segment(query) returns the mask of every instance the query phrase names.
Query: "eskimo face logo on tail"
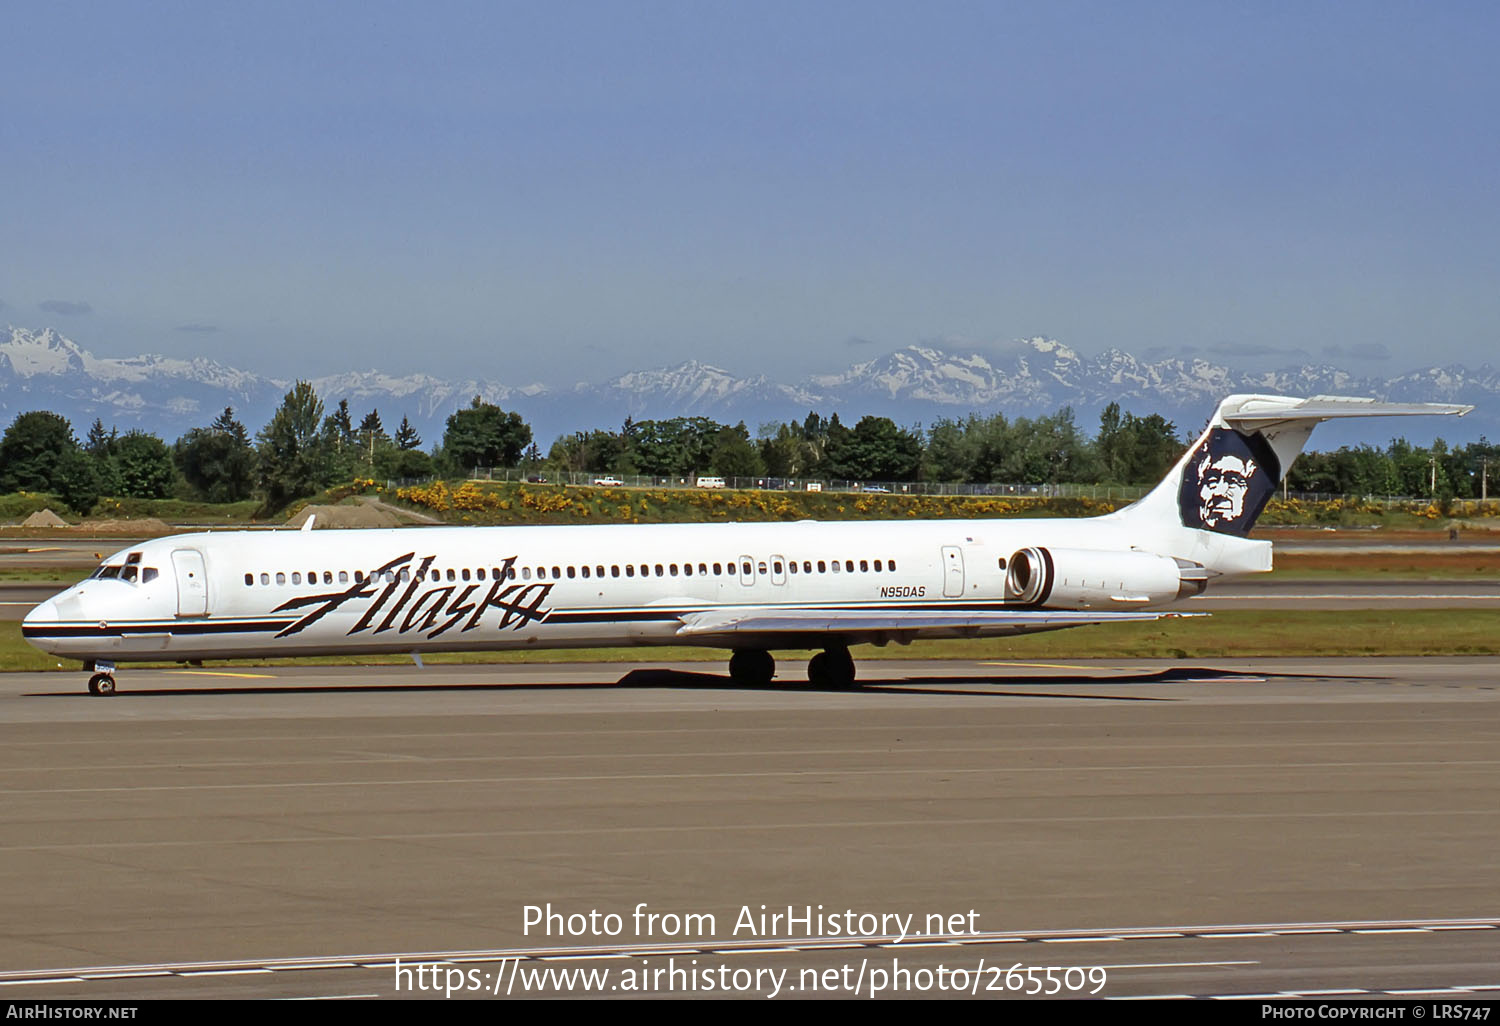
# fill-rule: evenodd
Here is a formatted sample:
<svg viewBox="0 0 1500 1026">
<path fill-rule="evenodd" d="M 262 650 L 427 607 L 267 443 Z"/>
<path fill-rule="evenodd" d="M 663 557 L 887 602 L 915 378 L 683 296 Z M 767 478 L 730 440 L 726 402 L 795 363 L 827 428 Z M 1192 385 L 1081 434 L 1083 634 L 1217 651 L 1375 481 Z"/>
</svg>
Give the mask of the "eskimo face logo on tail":
<svg viewBox="0 0 1500 1026">
<path fill-rule="evenodd" d="M 1217 428 L 1212 430 L 1191 456 L 1182 478 L 1179 495 L 1181 522 L 1187 527 L 1243 536 L 1247 534 L 1272 494 L 1280 477 L 1279 461 L 1267 441 L 1259 434 L 1247 436 L 1229 429 Z"/>
</svg>

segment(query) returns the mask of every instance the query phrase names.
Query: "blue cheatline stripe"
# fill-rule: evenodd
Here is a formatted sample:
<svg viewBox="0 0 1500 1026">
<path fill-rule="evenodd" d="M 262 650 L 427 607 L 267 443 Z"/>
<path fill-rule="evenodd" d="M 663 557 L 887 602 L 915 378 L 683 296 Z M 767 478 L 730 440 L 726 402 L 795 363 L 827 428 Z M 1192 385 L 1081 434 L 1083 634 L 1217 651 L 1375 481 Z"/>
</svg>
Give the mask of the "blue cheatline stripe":
<svg viewBox="0 0 1500 1026">
<path fill-rule="evenodd" d="M 843 611 L 898 612 L 1016 611 L 1028 608 L 1001 600 L 982 601 L 905 603 L 849 602 L 815 605 L 788 603 L 733 604 L 684 607 L 625 607 L 571 610 L 552 610 L 540 622 L 549 625 L 561 625 L 612 622 L 637 622 L 670 621 L 692 614 L 752 608 L 773 616 L 778 611 L 835 612 Z M 210 619 L 187 621 L 143 621 L 112 624 L 104 629 L 94 624 L 22 625 L 25 638 L 81 638 L 160 634 L 191 636 L 276 632 L 296 623 L 296 619 Z"/>
</svg>

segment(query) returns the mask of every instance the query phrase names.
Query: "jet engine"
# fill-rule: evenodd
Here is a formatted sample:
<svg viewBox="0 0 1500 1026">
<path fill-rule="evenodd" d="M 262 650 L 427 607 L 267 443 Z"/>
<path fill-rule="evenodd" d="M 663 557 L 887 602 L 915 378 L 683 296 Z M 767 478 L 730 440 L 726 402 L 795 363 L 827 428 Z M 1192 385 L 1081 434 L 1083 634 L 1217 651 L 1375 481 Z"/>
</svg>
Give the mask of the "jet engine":
<svg viewBox="0 0 1500 1026">
<path fill-rule="evenodd" d="M 1106 608 L 1135 608 L 1160 605 L 1204 591 L 1209 574 L 1200 564 L 1145 552 L 1029 547 L 1018 550 L 1009 560 L 1004 595 L 1007 602 L 1034 607 L 1076 610 Z"/>
</svg>

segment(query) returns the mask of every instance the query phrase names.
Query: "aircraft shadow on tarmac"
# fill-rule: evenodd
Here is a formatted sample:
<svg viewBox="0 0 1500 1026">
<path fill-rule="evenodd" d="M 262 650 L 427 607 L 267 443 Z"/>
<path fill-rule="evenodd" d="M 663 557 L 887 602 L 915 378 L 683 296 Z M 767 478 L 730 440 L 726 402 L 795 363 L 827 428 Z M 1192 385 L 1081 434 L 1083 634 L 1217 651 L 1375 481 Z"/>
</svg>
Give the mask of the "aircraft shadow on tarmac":
<svg viewBox="0 0 1500 1026">
<path fill-rule="evenodd" d="M 1019 690 L 1018 685 L 1114 687 L 1124 685 L 1231 682 L 1259 682 L 1271 677 L 1284 678 L 1330 679 L 1326 675 L 1254 674 L 1210 668 L 1171 667 L 1147 671 L 1060 675 L 1005 674 L 913 676 L 857 682 L 848 689 L 814 684 L 794 678 L 759 686 L 734 684 L 726 675 L 661 668 L 634 668 L 614 682 L 580 681 L 574 682 L 345 684 L 198 686 L 132 689 L 127 686 L 110 698 L 115 701 L 137 698 L 351 693 L 561 691 L 609 690 L 631 688 L 856 694 L 860 693 L 983 696 L 998 698 L 1026 697 L 1112 701 L 1175 701 L 1171 696 L 1155 696 Z M 29 693 L 27 697 L 99 699 L 80 690 Z"/>
</svg>

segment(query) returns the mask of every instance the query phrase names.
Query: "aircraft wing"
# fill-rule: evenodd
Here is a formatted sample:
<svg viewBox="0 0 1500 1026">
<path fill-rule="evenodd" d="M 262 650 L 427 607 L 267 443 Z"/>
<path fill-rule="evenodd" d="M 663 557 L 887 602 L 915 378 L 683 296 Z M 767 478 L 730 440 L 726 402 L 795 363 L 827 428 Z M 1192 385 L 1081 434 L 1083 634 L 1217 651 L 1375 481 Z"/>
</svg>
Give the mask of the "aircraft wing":
<svg viewBox="0 0 1500 1026">
<path fill-rule="evenodd" d="M 885 640 L 910 641 L 915 639 L 1014 635 L 1093 624 L 1152 621 L 1164 618 L 1209 615 L 1171 611 L 1129 612 L 1013 609 L 935 609 L 815 608 L 772 608 L 708 611 L 684 615 L 677 634 L 686 641 L 739 640 L 747 645 L 754 640 L 785 639 L 812 647 L 818 638 L 840 638 L 847 642 Z"/>
</svg>

